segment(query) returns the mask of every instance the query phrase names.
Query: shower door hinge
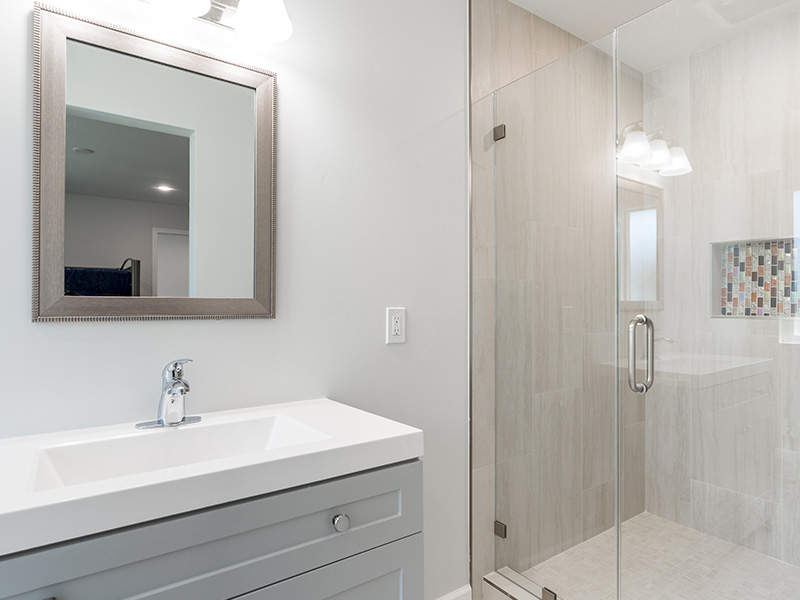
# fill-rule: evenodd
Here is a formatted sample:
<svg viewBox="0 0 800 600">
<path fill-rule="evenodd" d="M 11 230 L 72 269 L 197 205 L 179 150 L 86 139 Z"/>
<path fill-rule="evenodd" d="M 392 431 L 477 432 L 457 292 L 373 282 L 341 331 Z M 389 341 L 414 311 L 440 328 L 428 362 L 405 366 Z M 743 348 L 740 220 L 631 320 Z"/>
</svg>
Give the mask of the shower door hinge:
<svg viewBox="0 0 800 600">
<path fill-rule="evenodd" d="M 493 137 L 494 141 L 498 141 L 504 139 L 506 136 L 506 128 L 505 124 L 501 124 L 493 128 Z"/>
<path fill-rule="evenodd" d="M 557 600 L 557 594 L 554 592 L 548 589 L 543 587 L 542 590 L 542 596 L 541 600 Z"/>
<path fill-rule="evenodd" d="M 494 532 L 496 536 L 506 540 L 507 536 L 507 525 L 497 520 L 495 520 L 494 525 Z"/>
</svg>

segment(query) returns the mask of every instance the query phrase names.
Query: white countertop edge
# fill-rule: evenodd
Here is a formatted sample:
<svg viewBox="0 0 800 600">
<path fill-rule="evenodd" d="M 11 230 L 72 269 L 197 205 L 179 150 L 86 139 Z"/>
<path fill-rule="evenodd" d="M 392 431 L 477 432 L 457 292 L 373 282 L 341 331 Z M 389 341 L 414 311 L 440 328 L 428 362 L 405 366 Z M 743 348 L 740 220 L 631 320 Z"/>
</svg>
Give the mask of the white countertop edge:
<svg viewBox="0 0 800 600">
<path fill-rule="evenodd" d="M 0 504 L 0 557 L 82 537 L 234 501 L 245 499 L 417 458 L 423 455 L 423 434 L 421 430 L 326 399 L 290 403 L 203 414 L 209 419 L 250 412 L 256 413 L 301 410 L 333 410 L 347 417 L 358 415 L 375 425 L 347 444 L 337 446 L 334 439 L 307 444 L 307 451 L 287 456 L 278 461 L 248 462 L 208 472 L 184 468 L 188 475 L 165 480 L 163 473 L 175 471 L 170 468 L 151 478 L 139 475 L 76 486 L 30 495 L 31 502 L 26 506 L 24 500 Z M 23 447 L 47 439 L 49 443 L 67 443 L 71 440 L 93 438 L 133 424 L 124 424 L 91 429 L 0 440 L 0 444 Z M 126 481 L 136 479 L 134 487 L 125 487 Z M 109 511 L 109 502 L 116 508 Z"/>
</svg>

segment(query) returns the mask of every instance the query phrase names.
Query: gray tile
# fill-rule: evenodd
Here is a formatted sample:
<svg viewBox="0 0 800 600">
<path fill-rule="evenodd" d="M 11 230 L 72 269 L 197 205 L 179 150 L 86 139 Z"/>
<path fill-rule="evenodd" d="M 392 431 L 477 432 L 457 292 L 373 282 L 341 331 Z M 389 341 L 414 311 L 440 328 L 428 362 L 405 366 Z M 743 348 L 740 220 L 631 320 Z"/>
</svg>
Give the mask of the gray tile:
<svg viewBox="0 0 800 600">
<path fill-rule="evenodd" d="M 589 335 L 584 336 L 583 408 L 582 439 L 583 449 L 582 472 L 582 483 L 584 491 L 593 488 L 616 478 L 615 469 L 616 456 L 615 431 L 616 382 L 614 378 L 617 373 L 614 363 L 614 357 L 616 350 L 616 341 L 613 333 Z"/>
<path fill-rule="evenodd" d="M 643 421 L 623 428 L 622 477 L 622 503 L 621 512 L 623 521 L 629 519 L 645 511 L 645 437 L 646 425 Z"/>
<path fill-rule="evenodd" d="M 532 417 L 533 387 L 533 315 L 532 284 L 526 281 L 497 280 L 496 353 L 496 443 L 497 461 L 502 462 L 529 454 L 531 449 L 530 425 Z"/>
<path fill-rule="evenodd" d="M 706 484 L 698 481 L 692 481 L 692 527 L 715 537 L 776 558 L 782 557 L 781 538 L 781 513 L 779 504 Z"/>
<path fill-rule="evenodd" d="M 580 436 L 575 434 L 581 430 L 581 390 L 576 388 L 535 395 L 535 399 L 532 430 L 534 438 L 533 459 L 538 477 L 534 481 L 533 495 L 529 500 L 533 503 L 534 517 L 534 563 L 556 554 L 582 541 L 582 508 L 581 471 L 582 449 Z"/>
<path fill-rule="evenodd" d="M 785 450 L 782 452 L 783 468 L 782 516 L 783 520 L 783 560 L 800 567 L 800 453 Z"/>
<path fill-rule="evenodd" d="M 495 226 L 494 203 L 494 158 L 495 146 L 492 134 L 494 123 L 494 99 L 490 96 L 472 105 L 471 126 L 471 176 L 472 180 L 471 193 L 471 231 L 472 275 L 477 278 L 493 278 L 495 274 Z"/>
<path fill-rule="evenodd" d="M 778 500 L 780 481 L 779 457 L 776 452 L 780 442 L 779 421 L 779 404 L 774 394 L 765 394 L 756 398 L 744 396 L 750 388 L 745 379 L 721 386 L 724 393 L 720 394 L 719 386 L 694 391 L 692 401 L 693 479 L 720 487 L 774 502 Z"/>
<path fill-rule="evenodd" d="M 615 503 L 616 481 L 612 480 L 583 491 L 583 539 L 589 539 L 613 527 L 615 523 Z"/>
<path fill-rule="evenodd" d="M 473 279 L 472 286 L 472 350 L 471 421 L 472 469 L 495 464 L 495 345 L 494 341 L 495 327 L 495 280 Z"/>
<path fill-rule="evenodd" d="M 622 572 L 621 597 L 627 600 L 670 600 L 690 598 L 721 600 L 737 600 L 744 597 L 757 600 L 796 600 L 800 579 L 800 568 L 774 560 L 766 556 L 649 514 L 644 513 L 622 524 L 621 568 Z M 616 598 L 616 532 L 612 529 L 585 542 L 527 571 L 524 575 L 557 591 L 559 596 L 575 600 L 591 600 L 603 598 Z"/>
<path fill-rule="evenodd" d="M 495 468 L 493 464 L 479 469 L 473 469 L 472 473 L 471 518 L 471 578 L 474 600 L 480 600 L 475 591 L 481 590 L 481 582 L 484 575 L 494 570 L 494 545 L 495 539 L 493 526 L 495 518 Z"/>
<path fill-rule="evenodd" d="M 520 572 L 534 565 L 534 533 L 536 525 L 533 499 L 537 497 L 538 490 L 535 486 L 539 479 L 538 472 L 539 463 L 528 454 L 498 463 L 496 469 L 496 518 L 508 526 L 506 539 L 495 538 L 496 565 L 509 567 Z"/>
<path fill-rule="evenodd" d="M 646 436 L 645 451 L 646 469 L 645 474 L 646 510 L 655 515 L 686 525 L 691 524 L 690 445 L 690 410 L 687 383 L 667 379 L 659 381 L 646 395 Z"/>
</svg>

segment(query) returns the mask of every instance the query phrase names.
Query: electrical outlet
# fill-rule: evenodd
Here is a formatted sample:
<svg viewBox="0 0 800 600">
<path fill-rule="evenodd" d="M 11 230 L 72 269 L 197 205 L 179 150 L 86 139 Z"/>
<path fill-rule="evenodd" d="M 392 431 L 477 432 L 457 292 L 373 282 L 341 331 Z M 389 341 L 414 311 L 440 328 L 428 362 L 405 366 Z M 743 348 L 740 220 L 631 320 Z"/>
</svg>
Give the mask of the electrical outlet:
<svg viewBox="0 0 800 600">
<path fill-rule="evenodd" d="M 406 309 L 402 307 L 390 307 L 386 309 L 386 344 L 405 343 L 406 331 Z"/>
</svg>

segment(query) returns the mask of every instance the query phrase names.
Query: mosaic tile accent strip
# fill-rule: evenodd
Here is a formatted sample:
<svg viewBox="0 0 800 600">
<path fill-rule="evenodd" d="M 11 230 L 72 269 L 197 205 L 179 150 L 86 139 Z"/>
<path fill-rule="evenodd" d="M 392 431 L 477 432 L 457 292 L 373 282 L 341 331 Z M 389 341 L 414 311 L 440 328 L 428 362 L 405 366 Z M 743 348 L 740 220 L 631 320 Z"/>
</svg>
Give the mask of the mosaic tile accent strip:
<svg viewBox="0 0 800 600">
<path fill-rule="evenodd" d="M 798 316 L 797 268 L 800 264 L 798 260 L 798 240 L 785 239 L 781 240 L 741 242 L 720 245 L 714 248 L 720 253 L 720 287 L 717 291 L 721 316 L 736 317 L 773 317 L 782 318 Z"/>
</svg>

